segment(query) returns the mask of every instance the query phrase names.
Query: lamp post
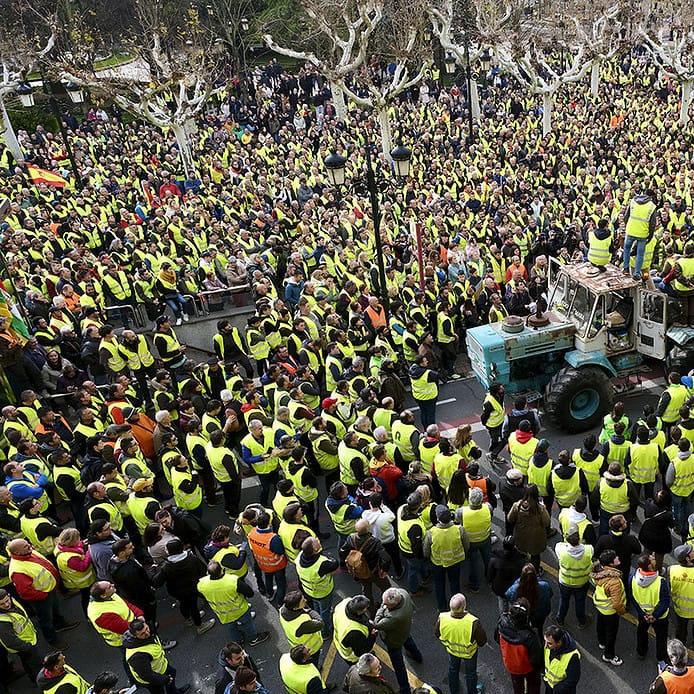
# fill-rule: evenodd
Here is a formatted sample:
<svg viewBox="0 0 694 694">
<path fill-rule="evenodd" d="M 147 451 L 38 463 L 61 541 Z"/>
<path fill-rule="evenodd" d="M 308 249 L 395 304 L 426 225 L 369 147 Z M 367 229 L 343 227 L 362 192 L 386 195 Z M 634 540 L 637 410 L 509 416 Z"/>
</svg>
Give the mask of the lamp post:
<svg viewBox="0 0 694 694">
<path fill-rule="evenodd" d="M 487 84 L 487 77 L 491 64 L 491 54 L 489 48 L 485 47 L 482 51 L 480 55 L 480 61 L 483 72 L 483 85 L 486 90 Z"/>
<path fill-rule="evenodd" d="M 464 32 L 464 49 L 466 76 L 467 88 L 468 114 L 468 126 L 469 130 L 468 141 L 468 147 L 471 146 L 474 140 L 474 124 L 473 109 L 472 86 L 471 68 L 470 61 L 469 46 L 470 40 L 467 31 Z"/>
<path fill-rule="evenodd" d="M 379 193 L 374 172 L 370 143 L 367 134 L 366 145 L 366 163 L 367 185 L 373 217 L 376 251 L 376 258 L 378 267 L 381 301 L 386 311 L 389 303 L 383 254 L 383 246 L 380 232 L 381 220 Z M 346 178 L 345 173 L 346 157 L 332 152 L 324 161 L 328 176 L 333 186 L 338 187 L 344 185 Z M 391 151 L 395 173 L 400 179 L 409 176 L 411 153 L 410 149 L 400 144 Z"/>
</svg>

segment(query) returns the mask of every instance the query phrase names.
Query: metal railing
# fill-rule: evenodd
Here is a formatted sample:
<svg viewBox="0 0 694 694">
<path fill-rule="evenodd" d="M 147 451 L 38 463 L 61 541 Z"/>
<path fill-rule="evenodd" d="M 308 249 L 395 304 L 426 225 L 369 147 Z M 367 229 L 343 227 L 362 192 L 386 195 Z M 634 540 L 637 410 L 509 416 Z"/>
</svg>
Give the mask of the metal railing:
<svg viewBox="0 0 694 694">
<path fill-rule="evenodd" d="M 146 324 L 146 319 L 144 311 L 144 304 L 137 304 L 135 307 L 129 304 L 123 305 L 113 305 L 105 307 L 105 311 L 107 318 L 109 311 L 119 311 L 119 318 L 124 309 L 130 313 L 134 323 L 139 327 L 144 327 Z"/>
<path fill-rule="evenodd" d="M 209 313 L 209 307 L 210 303 L 209 296 L 222 296 L 223 299 L 227 296 L 250 294 L 250 285 L 246 284 L 244 285 L 214 290 L 205 290 L 200 292 L 195 296 L 191 294 L 184 295 L 186 301 L 193 304 L 196 317 L 199 316 L 199 311 L 196 303 L 193 299 L 199 298 L 206 313 Z M 242 305 L 246 305 L 245 301 Z"/>
</svg>

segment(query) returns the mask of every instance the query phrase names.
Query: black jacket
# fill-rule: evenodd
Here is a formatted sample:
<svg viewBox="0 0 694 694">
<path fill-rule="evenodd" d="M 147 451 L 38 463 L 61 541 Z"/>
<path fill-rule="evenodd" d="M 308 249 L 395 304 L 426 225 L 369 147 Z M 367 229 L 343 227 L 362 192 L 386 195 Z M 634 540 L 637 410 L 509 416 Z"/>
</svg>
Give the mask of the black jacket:
<svg viewBox="0 0 694 694">
<path fill-rule="evenodd" d="M 510 551 L 506 551 L 502 546 L 492 552 L 488 567 L 487 578 L 494 593 L 499 597 L 503 597 L 508 589 L 520 576 L 522 568 L 528 561 L 527 554 L 521 552 L 515 547 Z"/>
<path fill-rule="evenodd" d="M 195 592 L 197 588 L 198 580 L 206 575 L 206 564 L 189 550 L 181 554 L 168 557 L 158 568 L 152 578 L 152 583 L 156 587 L 166 584 L 167 593 L 175 598 L 180 598 Z"/>
<path fill-rule="evenodd" d="M 542 670 L 544 653 L 537 631 L 529 626 L 521 627 L 516 626 L 507 612 L 500 615 L 494 635 L 495 640 L 499 642 L 501 636 L 506 642 L 512 646 L 524 647 L 527 651 L 528 659 L 535 670 Z"/>
<path fill-rule="evenodd" d="M 141 563 L 132 556 L 124 562 L 119 562 L 114 555 L 109 562 L 109 571 L 113 582 L 120 596 L 141 608 L 156 601 L 155 593 L 149 575 Z"/>
</svg>

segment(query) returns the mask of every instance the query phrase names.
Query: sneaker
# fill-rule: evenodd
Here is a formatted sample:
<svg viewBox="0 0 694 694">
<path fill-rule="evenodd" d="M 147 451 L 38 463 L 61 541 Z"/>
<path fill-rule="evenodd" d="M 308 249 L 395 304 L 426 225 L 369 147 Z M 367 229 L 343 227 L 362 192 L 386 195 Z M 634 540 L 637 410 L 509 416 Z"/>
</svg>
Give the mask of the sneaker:
<svg viewBox="0 0 694 694">
<path fill-rule="evenodd" d="M 254 619 L 256 618 L 256 612 L 252 610 L 251 609 L 250 615 L 251 613 L 251 618 Z"/>
<path fill-rule="evenodd" d="M 176 319 L 175 324 L 176 326 L 180 326 L 182 324 L 182 320 L 180 317 Z"/>
<path fill-rule="evenodd" d="M 183 313 L 182 316 L 184 322 L 188 322 L 189 320 L 189 315 L 185 313 Z"/>
<path fill-rule="evenodd" d="M 623 275 L 627 276 L 631 274 L 631 271 L 628 269 L 623 269 L 622 272 Z"/>
<path fill-rule="evenodd" d="M 614 666 L 620 666 L 623 664 L 623 660 L 618 656 L 616 655 L 612 658 L 611 659 L 606 656 L 603 654 L 601 659 L 605 662 L 610 664 Z"/>
<path fill-rule="evenodd" d="M 204 622 L 199 626 L 197 627 L 196 631 L 198 635 L 200 635 L 205 633 L 214 627 L 216 620 L 213 618 Z"/>
<path fill-rule="evenodd" d="M 177 641 L 175 640 L 169 640 L 162 642 L 162 649 L 165 651 L 171 650 L 177 646 Z"/>
<path fill-rule="evenodd" d="M 600 650 L 605 650 L 605 645 L 600 643 L 598 645 Z"/>
<path fill-rule="evenodd" d="M 56 631 L 62 632 L 64 631 L 68 631 L 76 628 L 80 625 L 80 621 L 76 621 L 72 622 L 67 622 L 65 623 L 61 626 L 56 628 Z"/>
<path fill-rule="evenodd" d="M 271 634 L 267 631 L 258 632 L 255 638 L 249 641 L 249 646 L 255 646 L 269 639 Z"/>
</svg>

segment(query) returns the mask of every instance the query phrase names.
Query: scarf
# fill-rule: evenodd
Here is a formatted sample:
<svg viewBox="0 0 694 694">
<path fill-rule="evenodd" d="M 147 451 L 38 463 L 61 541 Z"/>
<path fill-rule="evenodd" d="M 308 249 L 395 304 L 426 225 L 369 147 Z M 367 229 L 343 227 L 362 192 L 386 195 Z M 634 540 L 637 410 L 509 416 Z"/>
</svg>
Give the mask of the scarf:
<svg viewBox="0 0 694 694">
<path fill-rule="evenodd" d="M 172 270 L 168 270 L 160 269 L 158 276 L 160 280 L 165 286 L 175 288 L 176 282 L 176 273 Z"/>
</svg>

